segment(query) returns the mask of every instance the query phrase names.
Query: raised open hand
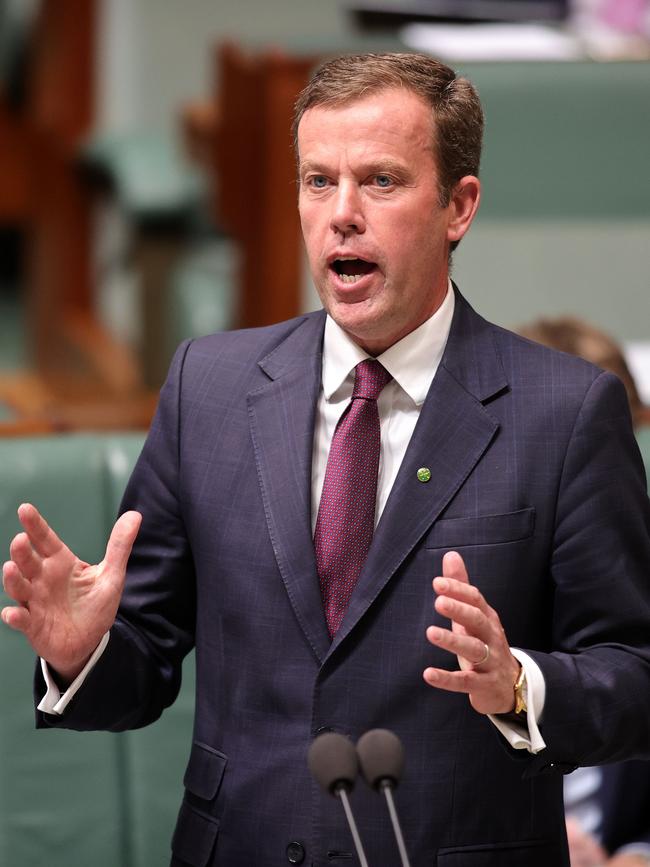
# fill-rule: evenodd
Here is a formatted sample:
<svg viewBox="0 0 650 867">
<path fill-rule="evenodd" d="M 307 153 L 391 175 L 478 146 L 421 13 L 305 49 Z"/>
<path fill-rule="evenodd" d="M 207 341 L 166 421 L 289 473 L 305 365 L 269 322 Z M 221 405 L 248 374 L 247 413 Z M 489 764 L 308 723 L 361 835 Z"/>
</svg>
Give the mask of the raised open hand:
<svg viewBox="0 0 650 867">
<path fill-rule="evenodd" d="M 519 664 L 512 654 L 499 617 L 496 611 L 490 607 L 478 589 L 471 585 L 462 557 L 456 552 L 448 552 L 443 559 L 443 576 L 434 578 L 433 587 L 437 594 L 435 606 L 437 612 L 452 621 L 451 630 L 431 625 L 427 630 L 427 639 L 433 644 L 458 656 L 460 671 L 454 671 L 428 667 L 423 674 L 425 681 L 432 686 L 452 691 L 467 693 L 474 709 L 483 714 L 501 714 L 511 712 L 514 706 L 514 684 L 520 669 Z"/>
<path fill-rule="evenodd" d="M 37 655 L 41 656 L 65 680 L 70 681 L 79 673 L 105 633 L 113 624 L 124 584 L 127 562 L 141 522 L 141 515 L 136 512 L 127 512 L 118 519 L 109 538 L 104 559 L 98 565 L 91 565 L 80 560 L 58 537 L 33 505 L 23 503 L 17 512 L 24 531 L 15 536 L 10 547 L 10 560 L 3 565 L 3 582 L 6 593 L 18 604 L 2 609 L 2 620 L 10 627 L 24 633 Z"/>
</svg>

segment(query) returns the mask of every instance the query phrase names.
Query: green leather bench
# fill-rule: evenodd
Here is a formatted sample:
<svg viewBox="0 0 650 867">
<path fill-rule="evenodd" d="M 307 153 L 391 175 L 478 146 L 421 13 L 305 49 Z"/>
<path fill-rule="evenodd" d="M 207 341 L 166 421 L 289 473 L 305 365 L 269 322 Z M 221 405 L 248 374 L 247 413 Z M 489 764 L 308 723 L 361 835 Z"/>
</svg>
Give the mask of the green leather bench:
<svg viewBox="0 0 650 867">
<path fill-rule="evenodd" d="M 34 658 L 24 638 L 4 626 L 0 627 L 0 682 L 3 695 L 0 721 L 0 864 L 15 867 L 151 867 L 169 864 L 169 845 L 182 792 L 183 771 L 190 745 L 193 710 L 193 662 L 188 660 L 182 691 L 175 705 L 155 724 L 143 730 L 121 734 L 35 730 L 31 691 Z M 34 502 L 73 550 L 88 561 L 101 559 L 126 481 L 143 443 L 143 434 L 88 434 L 0 440 L 0 541 L 7 559 L 9 541 L 19 529 L 15 508 L 23 501 Z"/>
</svg>

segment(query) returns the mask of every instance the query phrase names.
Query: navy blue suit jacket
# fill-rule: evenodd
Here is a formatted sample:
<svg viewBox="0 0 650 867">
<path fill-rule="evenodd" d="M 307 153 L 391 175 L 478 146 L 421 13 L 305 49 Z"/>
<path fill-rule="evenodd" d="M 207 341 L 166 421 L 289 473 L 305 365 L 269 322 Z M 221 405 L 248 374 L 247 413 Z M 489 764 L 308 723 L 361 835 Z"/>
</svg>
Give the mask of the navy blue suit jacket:
<svg viewBox="0 0 650 867">
<path fill-rule="evenodd" d="M 342 625 L 333 642 L 328 637 L 320 596 L 310 526 L 311 455 L 325 316 L 322 311 L 265 329 L 220 334 L 186 343 L 177 351 L 147 443 L 125 494 L 124 508 L 137 508 L 145 516 L 129 567 L 127 589 L 107 650 L 60 724 L 73 728 L 124 729 L 152 722 L 177 695 L 182 657 L 196 645 L 197 697 L 194 740 L 185 778 L 186 793 L 173 841 L 173 864 L 209 867 L 281 867 L 289 841 L 300 842 L 312 867 L 355 864 L 342 809 L 314 785 L 305 764 L 308 745 L 325 728 L 356 737 L 379 725 L 394 730 L 405 743 L 407 764 L 397 801 L 414 867 L 557 867 L 567 864 L 561 773 L 570 767 L 650 754 L 650 523 L 643 471 L 619 380 L 580 360 L 550 351 L 485 322 L 458 294 L 449 340 Z M 426 666 L 455 667 L 455 658 L 426 643 L 425 628 L 436 620 L 431 583 L 449 549 L 461 551 L 473 581 L 500 614 L 511 645 L 525 648 L 539 663 L 548 686 L 542 731 L 548 747 L 537 757 L 511 750 L 487 718 L 472 711 L 466 696 L 433 690 L 421 680 Z M 400 863 L 379 798 L 360 785 L 351 796 L 372 865 Z M 429 484 L 418 482 L 415 471 L 425 465 L 432 471 Z"/>
</svg>

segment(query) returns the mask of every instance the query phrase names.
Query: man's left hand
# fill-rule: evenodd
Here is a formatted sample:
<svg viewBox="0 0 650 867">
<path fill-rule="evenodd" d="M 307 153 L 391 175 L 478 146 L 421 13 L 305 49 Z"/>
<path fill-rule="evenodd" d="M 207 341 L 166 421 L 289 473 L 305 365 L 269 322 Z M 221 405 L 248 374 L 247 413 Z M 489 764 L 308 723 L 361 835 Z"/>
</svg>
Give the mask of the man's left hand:
<svg viewBox="0 0 650 867">
<path fill-rule="evenodd" d="M 513 656 L 498 614 L 488 604 L 477 588 L 471 585 L 463 559 L 457 552 L 447 552 L 443 558 L 443 575 L 433 579 L 433 587 L 436 593 L 435 608 L 439 614 L 452 621 L 451 629 L 429 626 L 426 633 L 429 642 L 457 656 L 460 670 L 452 671 L 436 668 L 427 668 L 423 673 L 424 680 L 431 686 L 455 692 L 466 692 L 474 709 L 483 714 L 504 714 L 514 710 L 514 685 L 520 670 L 520 664 Z"/>
</svg>

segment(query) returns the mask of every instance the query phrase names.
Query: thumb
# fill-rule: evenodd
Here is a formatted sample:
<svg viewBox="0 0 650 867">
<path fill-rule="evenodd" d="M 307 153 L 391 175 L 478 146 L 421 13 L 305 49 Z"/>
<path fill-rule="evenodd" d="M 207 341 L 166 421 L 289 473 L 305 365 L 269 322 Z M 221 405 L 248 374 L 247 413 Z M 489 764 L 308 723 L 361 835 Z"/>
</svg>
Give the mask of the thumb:
<svg viewBox="0 0 650 867">
<path fill-rule="evenodd" d="M 442 569 L 443 577 L 451 578 L 469 584 L 469 576 L 462 557 L 458 552 L 450 551 L 443 556 L 442 565 Z"/>
<path fill-rule="evenodd" d="M 120 516 L 114 526 L 108 541 L 104 561 L 105 566 L 109 571 L 122 576 L 125 574 L 128 560 L 142 521 L 141 513 L 134 511 L 129 511 Z"/>
</svg>

